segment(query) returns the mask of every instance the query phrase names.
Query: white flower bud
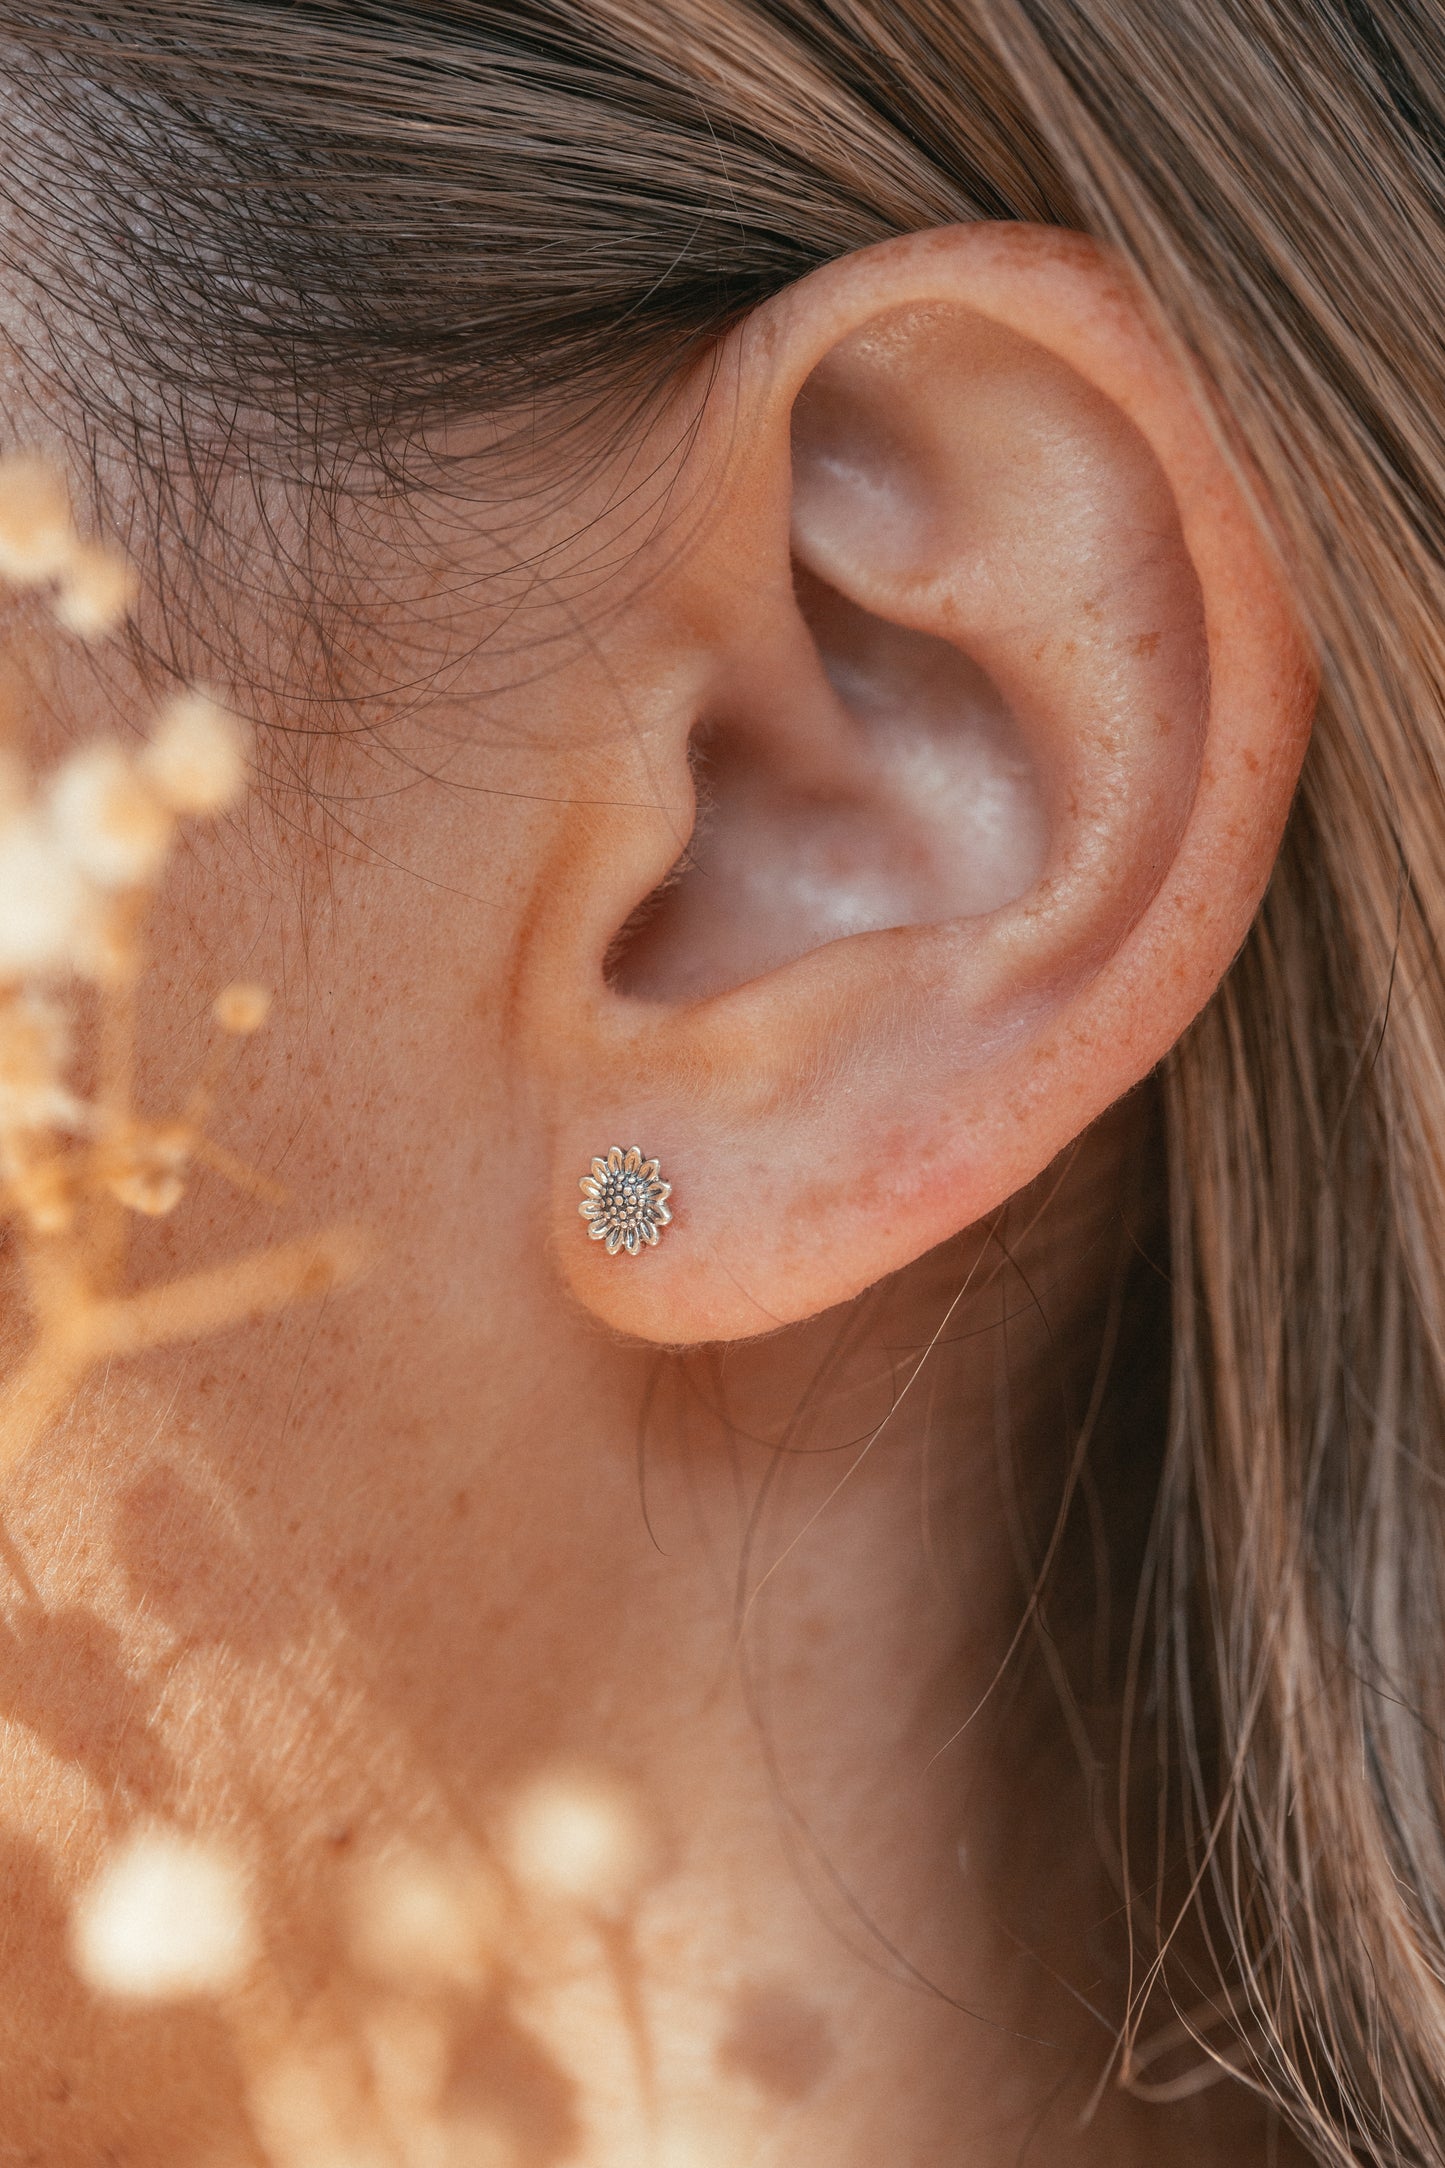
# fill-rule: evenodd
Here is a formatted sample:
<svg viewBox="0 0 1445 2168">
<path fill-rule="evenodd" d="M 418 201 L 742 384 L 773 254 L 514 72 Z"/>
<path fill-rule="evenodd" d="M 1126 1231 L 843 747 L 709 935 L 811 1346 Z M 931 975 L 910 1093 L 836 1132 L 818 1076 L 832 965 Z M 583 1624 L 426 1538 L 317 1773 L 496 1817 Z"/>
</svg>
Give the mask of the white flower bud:
<svg viewBox="0 0 1445 2168">
<path fill-rule="evenodd" d="M 272 997 L 266 988 L 249 982 L 238 982 L 225 987 L 217 996 L 213 1005 L 213 1013 L 217 1023 L 224 1032 L 237 1036 L 249 1036 L 263 1027 L 269 1015 Z"/>
<path fill-rule="evenodd" d="M 33 456 L 19 455 L 0 460 L 0 575 L 22 585 L 41 583 L 63 575 L 77 546 L 65 484 L 52 467 Z"/>
<path fill-rule="evenodd" d="M 63 1081 L 73 1048 L 70 1017 L 58 1003 L 28 988 L 0 1001 L 0 1128 L 20 1130 L 75 1129 L 83 1125 L 85 1111 Z"/>
<path fill-rule="evenodd" d="M 255 1961 L 257 1949 L 243 1873 L 223 1849 L 154 1824 L 135 1832 L 120 1846 L 77 1907 L 71 1944 L 78 1972 L 95 1991 L 121 1998 L 155 2002 L 223 1993 L 239 1985 Z"/>
<path fill-rule="evenodd" d="M 177 697 L 163 712 L 140 762 L 146 780 L 175 814 L 216 814 L 239 799 L 247 780 L 248 734 L 239 720 L 205 694 L 193 691 Z"/>
<path fill-rule="evenodd" d="M 514 1799 L 506 1830 L 507 1861 L 518 1881 L 537 1893 L 612 1917 L 624 1911 L 636 1896 L 652 1862 L 652 1846 L 632 1791 L 603 1771 L 551 1772 L 527 1785 Z"/>
<path fill-rule="evenodd" d="M 479 1990 L 492 1972 L 501 1905 L 496 1883 L 480 1861 L 464 1855 L 439 1856 L 408 1848 L 359 1864 L 351 1888 L 351 1940 L 354 1957 L 365 1970 L 395 1986 L 416 1990 L 451 1987 Z"/>
<path fill-rule="evenodd" d="M 185 1178 L 196 1143 L 194 1131 L 182 1121 L 158 1124 L 139 1124 L 109 1142 L 100 1157 L 101 1177 L 107 1189 L 124 1207 L 148 1217 L 164 1217 L 178 1205 L 185 1192 Z"/>
<path fill-rule="evenodd" d="M 62 851 L 77 869 L 100 888 L 124 890 L 153 884 L 162 870 L 174 833 L 174 817 L 120 745 L 100 741 L 67 757 L 50 781 L 47 794 L 51 821 Z"/>
<path fill-rule="evenodd" d="M 94 945 L 97 901 L 80 871 L 61 848 L 51 825 L 33 813 L 25 813 L 0 824 L 0 979 L 14 979 L 77 970 Z"/>
<path fill-rule="evenodd" d="M 117 630 L 135 601 L 137 580 L 127 559 L 115 551 L 91 545 L 76 545 L 64 571 L 55 606 L 56 620 L 65 628 L 85 640 L 97 639 Z"/>
</svg>

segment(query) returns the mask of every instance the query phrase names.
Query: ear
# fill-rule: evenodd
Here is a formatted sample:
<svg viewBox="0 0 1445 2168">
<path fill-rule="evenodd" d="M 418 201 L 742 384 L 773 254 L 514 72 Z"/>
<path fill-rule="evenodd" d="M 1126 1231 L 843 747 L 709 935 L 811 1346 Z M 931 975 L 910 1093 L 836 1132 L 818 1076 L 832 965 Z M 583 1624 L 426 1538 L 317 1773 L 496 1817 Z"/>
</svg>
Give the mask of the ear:
<svg viewBox="0 0 1445 2168">
<path fill-rule="evenodd" d="M 714 361 L 690 461 L 706 484 L 615 628 L 641 692 L 631 791 L 611 785 L 568 843 L 566 875 L 540 903 L 525 968 L 529 1071 L 549 1100 L 553 1235 L 564 1276 L 594 1314 L 622 1330 L 669 1344 L 754 1334 L 844 1299 L 990 1212 L 1150 1071 L 1211 995 L 1244 937 L 1271 870 L 1307 738 L 1313 676 L 1276 561 L 1183 370 L 1116 261 L 1082 237 L 1015 225 L 978 225 L 887 243 L 829 266 L 754 313 Z M 614 1143 L 659 1160 L 673 1216 L 656 1244 L 611 1254 L 579 1212 L 579 1182 Z M 614 804 L 646 794 L 655 818 Z"/>
</svg>

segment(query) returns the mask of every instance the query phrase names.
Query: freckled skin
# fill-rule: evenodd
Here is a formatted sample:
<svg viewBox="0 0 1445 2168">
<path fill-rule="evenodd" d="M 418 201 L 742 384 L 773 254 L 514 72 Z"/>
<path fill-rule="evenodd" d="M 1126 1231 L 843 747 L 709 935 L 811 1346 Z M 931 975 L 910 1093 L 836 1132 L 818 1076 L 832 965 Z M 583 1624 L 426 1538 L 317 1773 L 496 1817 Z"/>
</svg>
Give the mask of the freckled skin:
<svg viewBox="0 0 1445 2168">
<path fill-rule="evenodd" d="M 188 857 L 156 920 L 144 1089 L 166 1105 L 195 1073 L 209 992 L 241 976 L 275 990 L 275 1013 L 226 1097 L 222 1141 L 287 1187 L 275 1209 L 205 1184 L 140 1243 L 141 1277 L 341 1217 L 371 1229 L 380 1261 L 363 1284 L 322 1304 L 97 1378 L 6 1498 L 9 1595 L 0 1642 L 7 1971 L 0 2151 L 66 2168 L 248 2157 L 243 2095 L 258 2022 L 203 2006 L 131 2015 L 87 1998 L 65 1956 L 66 1910 L 117 1828 L 141 1811 L 226 1830 L 258 1861 L 261 1917 L 296 2040 L 357 2040 L 378 2004 L 346 1942 L 345 1875 L 381 1841 L 469 1847 L 503 1880 L 507 1920 L 487 1983 L 440 2010 L 447 2113 L 485 2115 L 523 2168 L 635 2168 L 663 2138 L 701 2129 L 725 2159 L 792 2168 L 1010 2168 L 1030 2146 L 1054 2168 L 1254 2168 L 1285 2159 L 1226 2086 L 1166 2109 L 1095 2089 L 1109 2037 L 1089 2005 L 1126 1967 L 1071 1739 L 1049 1695 L 990 1693 L 1023 1604 L 997 1428 L 1005 1403 L 1025 1506 L 1046 1526 L 1064 1468 L 1059 1402 L 1088 1402 L 1125 1194 L 1146 1144 L 1143 1099 L 1109 1114 L 1207 999 L 1265 882 L 1307 720 L 1310 682 L 1261 554 L 1220 493 L 1216 456 L 1118 273 L 1088 242 L 1009 226 L 893 242 L 827 270 L 759 313 L 719 360 L 726 429 L 671 408 L 640 423 L 619 471 L 671 495 L 656 536 L 604 458 L 564 503 L 544 473 L 498 535 L 457 496 L 341 538 L 356 631 L 338 661 L 359 730 L 316 742 L 310 803 L 288 789 L 286 723 L 323 670 L 285 592 L 240 600 L 201 583 L 239 677 L 273 683 L 270 796 Z M 819 664 L 795 591 L 790 419 L 799 389 L 836 354 L 856 426 L 885 378 L 943 496 L 901 505 L 892 538 L 924 558 L 868 557 L 862 528 L 810 530 L 817 571 L 877 618 L 962 645 L 1001 691 L 1041 783 L 1048 856 L 1024 893 L 975 919 L 932 916 L 926 881 L 898 918 L 680 1000 L 643 1000 L 604 968 L 619 931 L 676 865 L 693 827 L 692 729 L 721 717 L 797 804 L 843 777 L 849 719 L 818 696 Z M 499 1835 L 522 1784 L 573 1766 L 605 1768 L 640 1803 L 649 1864 L 616 1914 L 585 1918 L 526 1896 Z M 677 1215 L 654 1252 L 608 1259 L 577 1214 L 578 1182 L 597 1153 L 636 1142 L 661 1160 Z M 118 665 L 113 697 L 82 669 L 61 680 L 57 732 L 98 728 L 131 692 Z M 1142 501 L 1174 522 L 1147 563 L 1126 545 Z M 1202 639 L 1220 707 L 1197 722 Z"/>
</svg>

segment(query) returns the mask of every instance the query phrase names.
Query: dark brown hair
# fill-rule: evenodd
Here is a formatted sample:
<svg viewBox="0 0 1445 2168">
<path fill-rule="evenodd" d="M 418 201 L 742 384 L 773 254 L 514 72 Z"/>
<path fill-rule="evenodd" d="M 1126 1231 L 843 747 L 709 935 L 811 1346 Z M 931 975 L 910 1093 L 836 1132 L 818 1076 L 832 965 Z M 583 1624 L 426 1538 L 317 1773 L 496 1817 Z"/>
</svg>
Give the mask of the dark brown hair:
<svg viewBox="0 0 1445 2168">
<path fill-rule="evenodd" d="M 1245 472 L 1260 479 L 1318 646 L 1324 683 L 1316 734 L 1283 859 L 1253 934 L 1221 994 L 1166 1067 L 1174 1295 L 1171 1407 L 1154 1455 L 1159 1499 L 1120 1701 L 1168 1785 L 1162 1850 L 1188 1862 L 1184 1906 L 1213 1953 L 1196 2029 L 1270 2093 L 1322 2161 L 1434 2162 L 1445 2118 L 1445 1004 L 1436 951 L 1445 923 L 1445 22 L 1427 0 L 460 0 L 420 7 L 375 0 L 30 0 L 3 7 L 15 117 L 7 168 L 9 273 L 31 291 L 51 372 L 110 439 L 171 457 L 219 441 L 288 444 L 295 459 L 420 444 L 434 414 L 638 396 L 662 382 L 760 299 L 842 250 L 942 220 L 1001 218 L 1069 223 L 1113 241 L 1150 289 Z M 1166 1953 L 1178 1916 L 1140 1907 L 1145 1957 Z"/>
</svg>

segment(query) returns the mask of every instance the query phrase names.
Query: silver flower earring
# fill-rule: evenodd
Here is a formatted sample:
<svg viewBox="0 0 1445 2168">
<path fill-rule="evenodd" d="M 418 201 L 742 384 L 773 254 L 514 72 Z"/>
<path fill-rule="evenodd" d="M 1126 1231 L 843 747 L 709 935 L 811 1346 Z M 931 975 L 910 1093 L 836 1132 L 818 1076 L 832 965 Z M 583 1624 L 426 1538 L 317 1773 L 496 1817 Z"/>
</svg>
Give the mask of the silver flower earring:
<svg viewBox="0 0 1445 2168">
<path fill-rule="evenodd" d="M 629 1255 L 638 1255 L 643 1244 L 657 1246 L 660 1230 L 672 1220 L 667 1202 L 672 1186 L 659 1178 L 659 1161 L 645 1158 L 636 1145 L 625 1152 L 614 1144 L 605 1158 L 593 1158 L 590 1174 L 579 1181 L 585 1199 L 579 1207 L 580 1215 L 589 1222 L 589 1239 L 603 1241 L 610 1256 L 625 1248 Z"/>
</svg>

